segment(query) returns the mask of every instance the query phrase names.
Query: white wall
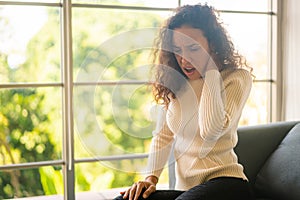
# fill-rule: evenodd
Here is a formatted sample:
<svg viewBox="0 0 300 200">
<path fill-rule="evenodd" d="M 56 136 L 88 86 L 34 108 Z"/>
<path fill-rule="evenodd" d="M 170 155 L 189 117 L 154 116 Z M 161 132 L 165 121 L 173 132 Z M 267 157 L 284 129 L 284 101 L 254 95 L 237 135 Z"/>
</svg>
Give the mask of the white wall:
<svg viewBox="0 0 300 200">
<path fill-rule="evenodd" d="M 283 7 L 282 12 L 282 34 L 283 38 L 282 42 L 283 64 L 283 112 L 283 120 L 300 120 L 300 11 L 300 0 L 282 0 Z"/>
</svg>

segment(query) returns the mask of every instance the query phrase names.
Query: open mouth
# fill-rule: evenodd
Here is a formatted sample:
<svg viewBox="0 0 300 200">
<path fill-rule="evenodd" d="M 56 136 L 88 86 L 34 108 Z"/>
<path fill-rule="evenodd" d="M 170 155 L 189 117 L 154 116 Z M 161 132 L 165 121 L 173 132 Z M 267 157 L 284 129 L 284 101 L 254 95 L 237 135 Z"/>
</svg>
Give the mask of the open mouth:
<svg viewBox="0 0 300 200">
<path fill-rule="evenodd" d="M 183 68 L 184 70 L 187 74 L 190 74 L 194 73 L 194 72 L 196 69 L 192 67 L 185 67 Z"/>
</svg>

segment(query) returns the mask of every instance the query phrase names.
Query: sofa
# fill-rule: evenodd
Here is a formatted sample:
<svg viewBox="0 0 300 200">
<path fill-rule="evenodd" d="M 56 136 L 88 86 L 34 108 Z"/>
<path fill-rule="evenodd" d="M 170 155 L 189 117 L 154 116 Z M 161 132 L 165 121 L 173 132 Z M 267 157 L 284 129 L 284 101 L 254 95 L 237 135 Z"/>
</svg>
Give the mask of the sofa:
<svg viewBox="0 0 300 200">
<path fill-rule="evenodd" d="M 239 158 L 239 162 L 244 165 L 244 170 L 249 179 L 252 188 L 257 199 L 262 200 L 300 200 L 300 122 L 294 121 L 279 122 L 261 125 L 240 127 L 238 130 L 238 134 L 239 140 L 237 145 L 235 151 Z"/>
</svg>

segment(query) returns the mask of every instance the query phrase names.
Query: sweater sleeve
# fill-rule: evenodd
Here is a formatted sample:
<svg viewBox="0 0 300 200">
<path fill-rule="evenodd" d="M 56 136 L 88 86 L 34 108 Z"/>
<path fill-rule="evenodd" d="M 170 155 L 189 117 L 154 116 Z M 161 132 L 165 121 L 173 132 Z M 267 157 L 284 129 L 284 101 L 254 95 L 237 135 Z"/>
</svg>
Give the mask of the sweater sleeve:
<svg viewBox="0 0 300 200">
<path fill-rule="evenodd" d="M 201 100 L 199 106 L 199 121 L 200 135 L 204 142 L 202 146 L 202 156 L 206 156 L 214 146 L 217 141 L 226 131 L 226 130 L 231 128 L 231 125 L 237 124 L 242 112 L 244 106 L 251 90 L 252 80 L 250 73 L 247 70 L 240 69 L 233 72 L 229 75 L 223 80 L 219 71 L 217 70 L 209 70 L 206 74 L 202 92 Z"/>
<path fill-rule="evenodd" d="M 170 151 L 171 151 L 174 140 L 174 134 L 169 128 L 166 122 L 166 111 L 164 110 L 160 112 L 159 111 L 156 124 L 156 128 L 153 132 L 153 137 L 151 142 L 150 151 L 148 159 L 147 172 L 147 176 L 152 175 L 159 177 L 169 158 Z"/>
</svg>

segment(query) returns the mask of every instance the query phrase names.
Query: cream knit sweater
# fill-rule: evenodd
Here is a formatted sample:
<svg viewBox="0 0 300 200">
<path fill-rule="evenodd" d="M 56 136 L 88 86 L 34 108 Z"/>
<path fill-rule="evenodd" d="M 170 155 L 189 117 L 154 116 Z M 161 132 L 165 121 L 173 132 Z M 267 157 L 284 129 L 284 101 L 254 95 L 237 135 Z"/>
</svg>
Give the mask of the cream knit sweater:
<svg viewBox="0 0 300 200">
<path fill-rule="evenodd" d="M 243 69 L 233 70 L 225 70 L 220 73 L 218 70 L 210 70 L 206 72 L 205 79 L 191 80 L 181 90 L 176 96 L 176 99 L 172 99 L 167 110 L 162 112 L 157 125 L 151 145 L 148 165 L 149 175 L 154 175 L 159 177 L 168 159 L 172 145 L 175 141 L 174 147 L 174 151 L 176 163 L 176 189 L 183 190 L 187 190 L 192 187 L 214 178 L 223 176 L 230 177 L 239 177 L 248 180 L 243 172 L 243 167 L 238 163 L 238 159 L 233 149 L 237 143 L 237 126 L 245 103 L 249 95 L 252 84 L 252 78 L 250 72 Z"/>
</svg>

